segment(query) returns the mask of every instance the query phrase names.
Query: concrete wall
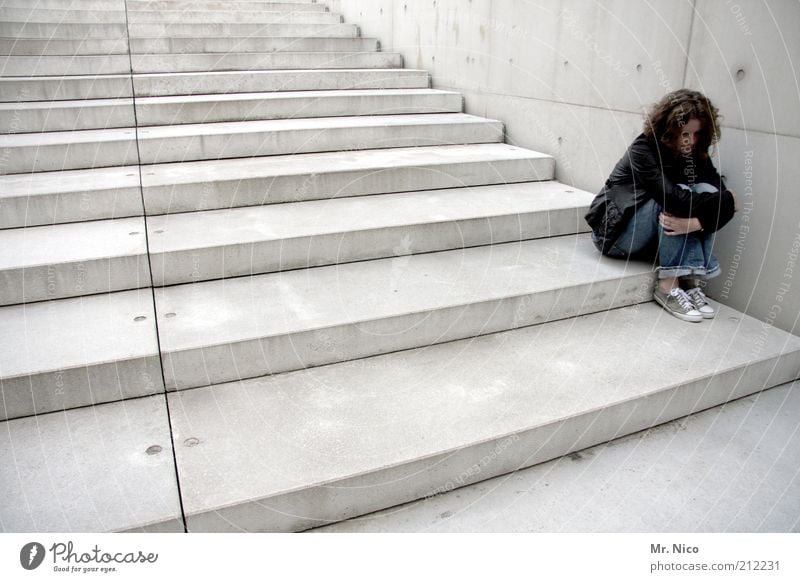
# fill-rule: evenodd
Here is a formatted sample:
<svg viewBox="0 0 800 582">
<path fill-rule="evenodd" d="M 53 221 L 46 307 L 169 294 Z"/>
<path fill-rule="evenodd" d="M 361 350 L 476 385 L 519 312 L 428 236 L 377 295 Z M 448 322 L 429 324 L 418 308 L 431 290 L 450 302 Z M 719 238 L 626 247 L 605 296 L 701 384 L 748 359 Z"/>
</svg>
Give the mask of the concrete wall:
<svg viewBox="0 0 800 582">
<path fill-rule="evenodd" d="M 505 121 L 508 142 L 554 155 L 557 160 L 557 179 L 596 192 L 633 137 L 640 132 L 643 110 L 669 91 L 685 86 L 704 91 L 724 114 L 723 138 L 717 149 L 717 166 L 743 202 L 744 209 L 717 237 L 717 254 L 724 272 L 712 285 L 712 295 L 730 306 L 795 333 L 800 311 L 800 196 L 795 192 L 800 172 L 800 3 L 794 0 L 708 0 L 653 2 L 626 0 L 331 0 L 326 3 L 362 28 L 362 35 L 379 37 L 383 49 L 402 52 L 406 67 L 428 69 L 435 87 L 459 90 L 464 94 L 467 112 Z"/>
</svg>

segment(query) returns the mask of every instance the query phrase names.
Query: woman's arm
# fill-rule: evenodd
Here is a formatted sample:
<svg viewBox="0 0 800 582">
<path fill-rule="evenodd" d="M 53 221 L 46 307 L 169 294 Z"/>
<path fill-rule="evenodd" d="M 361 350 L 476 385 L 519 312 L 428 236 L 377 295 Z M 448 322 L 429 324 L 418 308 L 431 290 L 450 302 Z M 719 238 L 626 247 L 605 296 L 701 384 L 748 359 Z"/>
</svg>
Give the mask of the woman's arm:
<svg viewBox="0 0 800 582">
<path fill-rule="evenodd" d="M 661 206 L 665 213 L 674 217 L 694 218 L 698 219 L 702 230 L 713 232 L 721 228 L 734 216 L 734 198 L 709 160 L 699 161 L 693 178 L 696 183 L 699 177 L 720 189 L 716 192 L 695 193 L 689 188 L 673 181 L 664 170 L 666 163 L 671 160 L 662 159 L 662 152 L 652 139 L 640 135 L 629 148 L 629 153 L 635 188 L 644 188 Z M 691 226 L 687 224 L 680 228 L 684 230 Z"/>
</svg>

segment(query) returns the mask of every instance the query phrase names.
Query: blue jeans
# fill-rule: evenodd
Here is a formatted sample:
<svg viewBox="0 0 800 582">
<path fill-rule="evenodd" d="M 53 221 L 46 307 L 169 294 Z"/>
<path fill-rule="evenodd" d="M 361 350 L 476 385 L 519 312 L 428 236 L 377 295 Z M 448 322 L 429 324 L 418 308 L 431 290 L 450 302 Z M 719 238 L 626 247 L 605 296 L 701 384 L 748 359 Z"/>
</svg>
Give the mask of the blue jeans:
<svg viewBox="0 0 800 582">
<path fill-rule="evenodd" d="M 607 254 L 613 258 L 657 260 L 658 266 L 656 270 L 659 279 L 679 277 L 692 277 L 702 279 L 710 279 L 720 274 L 719 264 L 712 251 L 714 235 L 703 232 L 694 232 L 687 235 L 665 235 L 658 219 L 662 209 L 652 198 L 638 208 L 622 233 Z"/>
</svg>

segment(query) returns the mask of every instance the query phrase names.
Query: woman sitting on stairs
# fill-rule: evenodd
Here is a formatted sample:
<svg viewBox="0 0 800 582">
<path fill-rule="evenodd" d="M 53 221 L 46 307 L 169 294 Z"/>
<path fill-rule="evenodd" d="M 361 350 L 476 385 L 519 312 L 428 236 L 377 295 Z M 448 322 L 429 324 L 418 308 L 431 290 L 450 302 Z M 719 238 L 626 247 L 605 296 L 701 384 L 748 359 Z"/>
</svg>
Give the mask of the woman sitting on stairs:
<svg viewBox="0 0 800 582">
<path fill-rule="evenodd" d="M 714 233 L 730 221 L 736 209 L 736 197 L 725 185 L 712 163 L 708 151 L 719 138 L 718 110 L 702 93 L 681 89 L 665 96 L 648 112 L 643 131 L 632 143 L 592 203 L 586 219 L 592 230 L 592 241 L 603 254 L 613 258 L 656 260 L 658 280 L 653 298 L 670 313 L 683 320 L 695 322 L 714 317 L 715 311 L 706 299 L 702 289 L 705 280 L 719 275 L 720 267 L 712 252 Z"/>
</svg>

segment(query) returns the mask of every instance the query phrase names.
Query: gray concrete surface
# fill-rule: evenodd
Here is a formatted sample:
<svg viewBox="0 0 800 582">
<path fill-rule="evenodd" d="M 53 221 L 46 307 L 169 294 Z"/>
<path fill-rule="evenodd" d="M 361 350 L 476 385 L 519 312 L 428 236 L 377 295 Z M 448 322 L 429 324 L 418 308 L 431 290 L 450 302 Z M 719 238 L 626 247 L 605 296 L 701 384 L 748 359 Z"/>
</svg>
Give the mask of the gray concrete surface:
<svg viewBox="0 0 800 582">
<path fill-rule="evenodd" d="M 266 53 L 234 52 L 200 54 L 138 54 L 130 57 L 135 74 L 154 73 L 165 73 L 229 71 L 278 70 L 319 69 L 364 69 L 375 68 L 382 69 L 402 67 L 402 58 L 399 53 L 381 52 L 326 52 L 277 51 Z"/>
<path fill-rule="evenodd" d="M 448 113 L 461 112 L 462 100 L 459 93 L 427 89 L 351 89 L 353 90 L 250 93 L 156 97 L 143 97 L 136 100 L 137 119 L 140 126 L 276 119 L 370 115 Z"/>
<path fill-rule="evenodd" d="M 311 531 L 322 533 L 400 532 L 570 532 L 779 533 L 800 532 L 800 433 L 797 420 L 800 415 L 800 383 L 784 385 L 539 465 L 435 496 Z"/>
<path fill-rule="evenodd" d="M 53 224 L 108 218 L 139 216 L 143 214 L 138 166 L 123 167 L 7 175 L 0 175 L 0 198 L 3 208 L 0 218 L 0 227 L 7 228 Z"/>
<path fill-rule="evenodd" d="M 149 395 L 163 391 L 151 290 L 144 289 L 21 305 L 0 307 L 0 385 L 3 407 L 0 411 L 0 420 Z"/>
<path fill-rule="evenodd" d="M 94 532 L 125 531 L 183 532 L 172 453 L 172 445 L 164 399 L 162 395 L 81 409 L 40 415 L 36 417 L 0 422 L 0 478 L 3 494 L 0 498 L 0 532 Z"/>
<path fill-rule="evenodd" d="M 171 409 L 178 443 L 190 438 L 193 445 L 176 447 L 189 531 L 268 531 L 301 529 L 408 500 L 424 498 L 527 466 L 536 464 L 797 378 L 800 367 L 800 339 L 774 328 L 764 331 L 758 321 L 723 307 L 717 318 L 695 325 L 677 320 L 652 303 L 364 360 L 171 394 Z M 595 504 L 580 504 L 581 494 L 603 479 L 603 468 L 617 464 L 615 458 L 599 465 L 597 478 L 552 480 L 549 489 L 566 503 L 574 496 L 573 514 L 585 528 L 594 522 L 601 526 Z M 797 422 L 774 435 L 771 445 L 789 447 L 797 440 Z M 716 450 L 725 452 L 729 423 L 710 435 Z M 784 481 L 796 473 L 796 450 L 781 461 Z M 672 454 L 691 456 L 697 442 L 691 435 Z M 591 455 L 581 464 L 565 458 L 562 463 L 589 469 Z M 626 493 L 637 487 L 634 473 L 630 481 L 619 485 Z M 610 486 L 608 497 L 619 501 L 623 493 Z M 751 482 L 766 477 L 754 465 Z M 658 474 L 670 476 L 670 462 Z M 548 525 L 559 519 L 557 510 Z"/>
<path fill-rule="evenodd" d="M 387 88 L 429 88 L 429 78 L 426 70 L 402 69 L 343 69 L 287 71 L 260 71 L 242 72 L 238 71 L 199 73 L 162 74 L 137 74 L 133 79 L 136 95 L 141 97 L 175 95 L 203 95 L 219 93 L 251 93 L 255 92 Z"/>
<path fill-rule="evenodd" d="M 422 346 L 629 305 L 651 299 L 653 274 L 650 264 L 620 262 L 599 256 L 587 235 L 577 235 L 408 256 L 156 289 L 156 308 L 167 389 L 183 389 L 299 369 Z"/>
<path fill-rule="evenodd" d="M 447 146 L 426 146 L 279 156 L 264 158 L 205 161 L 147 166 L 142 167 L 142 190 L 148 215 L 341 197 L 473 185 L 553 179 L 553 160 L 549 156 L 500 143 Z"/>
<path fill-rule="evenodd" d="M 0 230 L 0 247 L 5 251 L 0 257 L 0 305 L 9 305 L 132 289 L 145 288 L 151 285 L 144 220 L 141 217 L 80 223 Z"/>
<path fill-rule="evenodd" d="M 292 203 L 150 217 L 148 221 L 151 263 L 155 285 L 185 283 L 434 251 L 585 232 L 587 228 L 582 218 L 593 195 L 552 182 L 532 182 L 416 192 Z"/>
</svg>

